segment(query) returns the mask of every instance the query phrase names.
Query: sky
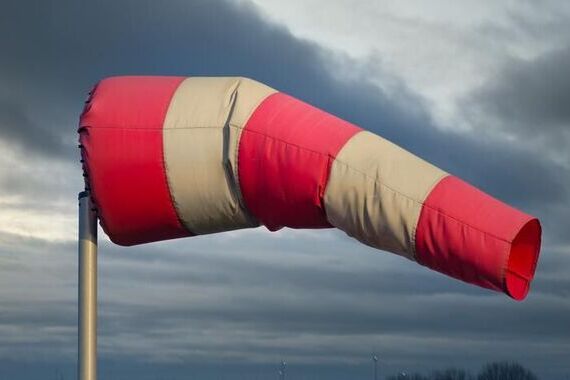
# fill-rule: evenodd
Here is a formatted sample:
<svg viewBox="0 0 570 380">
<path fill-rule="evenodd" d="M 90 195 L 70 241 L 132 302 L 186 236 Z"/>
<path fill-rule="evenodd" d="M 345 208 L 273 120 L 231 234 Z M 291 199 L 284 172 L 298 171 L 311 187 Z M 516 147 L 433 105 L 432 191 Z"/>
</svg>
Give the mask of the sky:
<svg viewBox="0 0 570 380">
<path fill-rule="evenodd" d="M 77 285 L 77 192 L 83 188 L 76 132 L 78 118 L 88 91 L 99 79 L 113 75 L 242 75 L 259 80 L 383 136 L 504 201 L 540 218 L 543 226 L 543 248 L 532 292 L 521 304 L 501 294 L 463 284 L 391 254 L 365 247 L 336 230 L 304 231 L 287 229 L 274 233 L 261 228 L 126 248 L 113 245 L 100 230 L 99 325 L 100 379 L 277 379 L 280 360 L 286 360 L 288 379 L 364 379 L 372 377 L 371 352 L 379 354 L 381 375 L 431 370 L 453 366 L 477 371 L 486 361 L 517 360 L 544 379 L 570 379 L 570 149 L 570 4 L 557 1 L 439 1 L 257 0 L 253 1 L 189 0 L 53 1 L 7 0 L 0 11 L 0 371 L 0 379 L 74 379 L 76 361 Z"/>
</svg>

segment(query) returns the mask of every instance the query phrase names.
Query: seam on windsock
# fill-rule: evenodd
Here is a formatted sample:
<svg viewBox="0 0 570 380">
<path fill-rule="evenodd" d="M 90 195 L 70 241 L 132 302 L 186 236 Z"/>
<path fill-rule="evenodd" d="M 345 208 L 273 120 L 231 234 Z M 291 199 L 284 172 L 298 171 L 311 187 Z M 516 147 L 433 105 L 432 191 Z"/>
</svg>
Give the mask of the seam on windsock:
<svg viewBox="0 0 570 380">
<path fill-rule="evenodd" d="M 175 214 L 179 224 L 187 231 L 192 235 L 196 235 L 189 227 L 184 221 L 181 217 L 181 214 L 176 201 L 174 198 L 172 187 L 170 182 L 170 178 L 168 174 L 167 163 L 165 149 L 165 140 L 164 136 L 165 130 L 165 124 L 173 102 L 172 101 L 176 95 L 181 86 L 189 77 L 181 81 L 180 82 L 172 94 L 162 122 L 162 128 L 154 129 L 162 131 L 161 138 L 161 163 L 165 180 L 166 187 L 168 191 L 168 195 Z M 141 129 L 139 128 L 123 128 L 126 129 Z"/>
<path fill-rule="evenodd" d="M 442 180 L 451 175 L 444 171 L 434 182 L 431 186 L 427 188 L 423 195 L 424 202 L 422 202 L 422 206 L 420 209 L 415 222 L 412 229 L 411 239 L 412 245 L 412 254 L 414 259 L 417 263 L 416 240 L 417 228 L 421 217 L 423 208 L 426 200 L 429 195 Z"/>
<path fill-rule="evenodd" d="M 257 226 L 261 225 L 261 221 L 252 213 L 246 205 L 241 188 L 238 169 L 239 167 L 239 144 L 244 127 L 239 127 L 231 123 L 228 123 L 229 128 L 234 128 L 242 131 L 238 135 L 235 142 L 234 151 L 234 159 L 235 165 L 231 165 L 231 162 L 228 162 L 231 170 L 234 181 L 236 195 L 237 197 L 237 202 L 243 213 L 248 222 L 252 225 Z"/>
<path fill-rule="evenodd" d="M 325 177 L 326 181 L 322 190 L 322 194 L 320 196 L 321 207 L 326 218 L 328 222 L 332 225 L 332 224 L 328 218 L 328 214 L 326 208 L 326 203 L 325 199 L 330 180 L 331 180 L 331 175 L 333 171 L 333 167 L 338 157 L 342 152 L 345 149 L 349 146 L 350 141 L 352 141 L 356 136 L 365 131 L 365 130 L 360 128 L 361 127 L 356 126 L 361 129 L 351 135 L 337 151 L 335 156 L 329 155 L 328 162 L 327 174 Z M 351 236 L 348 232 L 344 231 L 347 235 L 352 237 L 358 240 L 355 236 Z M 338 228 L 337 225 L 333 227 Z"/>
<path fill-rule="evenodd" d="M 234 148 L 234 160 L 235 164 L 231 167 L 237 190 L 239 197 L 239 203 L 248 217 L 250 217 L 258 223 L 257 219 L 251 214 L 245 205 L 245 201 L 244 201 L 240 183 L 238 168 L 239 168 L 239 146 L 241 138 L 242 133 L 244 128 L 242 127 L 240 132 L 235 140 L 236 140 Z M 230 123 L 229 122 L 228 126 L 235 129 L 240 130 L 240 128 L 234 124 Z M 251 114 L 249 115 L 247 121 L 250 118 Z"/>
<path fill-rule="evenodd" d="M 231 105 L 226 118 L 222 126 L 222 164 L 225 176 L 228 183 L 228 187 L 232 198 L 244 216 L 249 225 L 259 224 L 247 209 L 243 200 L 237 179 L 235 174 L 229 157 L 230 149 L 230 134 L 231 122 L 236 107 L 241 81 L 238 77 L 236 82 L 232 86 L 230 100 Z"/>
<path fill-rule="evenodd" d="M 278 92 L 276 91 L 266 96 L 262 99 L 251 109 L 249 113 L 244 119 L 244 125 L 239 126 L 232 122 L 233 108 L 237 102 L 240 92 L 240 87 L 243 80 L 252 80 L 244 77 L 243 77 L 238 77 L 238 83 L 235 90 L 234 104 L 232 107 L 232 113 L 226 122 L 229 135 L 229 128 L 235 128 L 238 132 L 234 142 L 234 160 L 235 164 L 234 166 L 228 156 L 227 164 L 230 168 L 233 180 L 233 189 L 237 198 L 237 202 L 243 213 L 243 214 L 250 224 L 259 226 L 261 223 L 246 206 L 244 198 L 241 189 L 239 174 L 239 148 L 242 134 L 247 124 L 254 112 L 258 109 L 261 104 L 271 96 Z M 223 155 L 228 155 L 230 151 L 229 143 L 227 147 L 227 151 Z M 228 142 L 231 142 L 228 135 Z"/>
<path fill-rule="evenodd" d="M 277 142 L 280 142 L 289 146 L 295 147 L 305 151 L 314 153 L 321 156 L 332 156 L 328 153 L 325 153 L 302 146 L 298 144 L 292 143 L 282 139 L 269 135 L 266 133 L 243 128 L 243 127 L 236 126 L 236 128 L 240 128 L 244 129 L 244 132 L 252 133 L 264 136 L 266 138 L 273 140 Z"/>
<path fill-rule="evenodd" d="M 505 248 L 505 251 L 503 255 L 503 261 L 501 266 L 499 270 L 499 274 L 501 281 L 501 286 L 508 292 L 506 281 L 506 269 L 507 269 L 510 256 L 511 245 L 510 244 L 506 244 Z"/>
<path fill-rule="evenodd" d="M 156 128 L 136 127 L 132 127 L 130 126 L 126 127 L 122 126 L 114 127 L 102 127 L 98 126 L 92 128 L 101 129 L 126 130 L 141 130 L 156 131 L 160 131 L 164 129 L 165 128 Z M 178 129 L 184 130 L 191 129 L 199 129 L 203 128 L 205 129 L 210 128 L 215 128 L 220 129 L 220 125 L 214 125 L 196 126 L 195 125 L 191 126 L 185 127 L 167 128 L 171 130 Z"/>
</svg>

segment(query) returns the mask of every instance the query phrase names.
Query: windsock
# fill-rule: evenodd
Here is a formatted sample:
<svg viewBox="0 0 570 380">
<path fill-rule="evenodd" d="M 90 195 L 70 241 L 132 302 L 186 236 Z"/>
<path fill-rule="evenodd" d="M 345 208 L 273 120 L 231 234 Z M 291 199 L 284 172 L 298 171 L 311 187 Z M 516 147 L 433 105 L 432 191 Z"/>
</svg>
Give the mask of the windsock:
<svg viewBox="0 0 570 380">
<path fill-rule="evenodd" d="M 540 248 L 541 228 L 538 220 L 501 202 L 377 135 L 258 82 L 242 77 L 161 77 L 130 76 L 108 78 L 99 82 L 92 91 L 80 119 L 79 131 L 84 173 L 103 228 L 113 242 L 126 246 L 183 237 L 254 227 L 263 225 L 273 232 L 282 228 L 337 228 L 366 245 L 400 255 L 459 280 L 505 293 L 517 300 L 525 299 L 534 275 Z"/>
</svg>

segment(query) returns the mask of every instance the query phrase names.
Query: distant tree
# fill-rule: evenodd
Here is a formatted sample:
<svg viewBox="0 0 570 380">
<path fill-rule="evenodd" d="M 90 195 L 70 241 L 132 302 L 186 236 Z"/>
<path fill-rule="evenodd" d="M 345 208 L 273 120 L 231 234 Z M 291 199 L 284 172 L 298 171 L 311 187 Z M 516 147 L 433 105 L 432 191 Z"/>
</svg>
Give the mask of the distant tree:
<svg viewBox="0 0 570 380">
<path fill-rule="evenodd" d="M 521 365 L 515 362 L 493 362 L 487 364 L 482 368 L 477 377 L 477 380 L 538 380 L 537 376 Z"/>
<path fill-rule="evenodd" d="M 407 380 L 429 380 L 429 378 L 423 375 L 415 373 L 414 373 L 404 379 Z"/>
<path fill-rule="evenodd" d="M 492 362 L 485 365 L 475 377 L 465 370 L 456 368 L 451 368 L 433 372 L 428 376 L 417 373 L 408 373 L 402 372 L 398 374 L 387 377 L 386 380 L 538 380 L 538 377 L 528 369 L 515 362 Z"/>
<path fill-rule="evenodd" d="M 473 376 L 465 370 L 456 368 L 451 368 L 441 371 L 436 371 L 431 374 L 430 380 L 473 380 Z"/>
<path fill-rule="evenodd" d="M 403 372 L 396 375 L 392 375 L 386 378 L 386 380 L 429 380 L 429 378 L 423 375 L 416 373 L 407 373 Z"/>
</svg>

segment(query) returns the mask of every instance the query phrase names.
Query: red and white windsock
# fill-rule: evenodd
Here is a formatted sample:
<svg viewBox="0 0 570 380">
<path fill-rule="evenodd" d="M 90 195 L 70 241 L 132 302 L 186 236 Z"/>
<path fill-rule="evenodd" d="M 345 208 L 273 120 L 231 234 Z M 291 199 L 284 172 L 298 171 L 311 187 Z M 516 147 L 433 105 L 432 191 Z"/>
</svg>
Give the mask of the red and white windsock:
<svg viewBox="0 0 570 380">
<path fill-rule="evenodd" d="M 379 136 L 251 79 L 236 77 L 133 77 L 105 78 L 94 87 L 81 118 L 79 130 L 86 181 L 97 207 L 102 226 L 113 242 L 122 245 L 132 245 L 162 240 L 265 225 L 271 232 L 283 228 L 339 228 L 364 244 L 395 253 L 460 280 L 505 293 L 517 300 L 525 298 L 535 271 L 540 248 L 541 228 L 538 220 L 497 200 Z"/>
</svg>

